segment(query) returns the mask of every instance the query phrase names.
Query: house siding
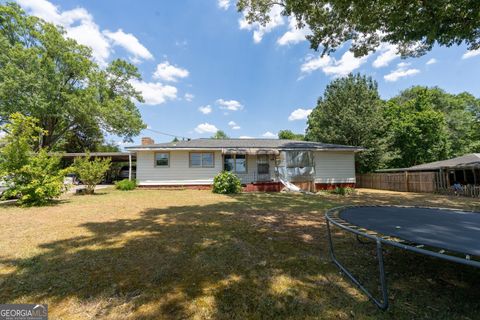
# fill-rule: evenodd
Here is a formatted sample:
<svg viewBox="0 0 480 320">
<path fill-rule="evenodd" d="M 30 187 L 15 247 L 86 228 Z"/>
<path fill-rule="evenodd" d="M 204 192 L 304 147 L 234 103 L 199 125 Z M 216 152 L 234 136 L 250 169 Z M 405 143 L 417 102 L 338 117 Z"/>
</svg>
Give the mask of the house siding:
<svg viewBox="0 0 480 320">
<path fill-rule="evenodd" d="M 144 186 L 155 185 L 204 185 L 212 184 L 215 175 L 222 171 L 222 156 L 220 151 L 214 151 L 214 167 L 208 168 L 191 168 L 189 162 L 189 151 L 170 151 L 170 161 L 168 167 L 156 167 L 154 164 L 154 151 L 144 151 L 142 152 L 137 152 L 137 170 L 136 174 L 139 184 Z"/>
<path fill-rule="evenodd" d="M 355 159 L 354 152 L 333 152 L 329 151 L 327 152 L 315 152 L 314 156 L 315 158 L 315 183 L 322 184 L 355 184 Z"/>
<path fill-rule="evenodd" d="M 136 176 L 140 186 L 154 186 L 209 185 L 213 183 L 214 176 L 223 170 L 223 159 L 220 151 L 215 151 L 214 154 L 215 163 L 213 168 L 190 168 L 189 163 L 189 151 L 170 151 L 170 160 L 169 167 L 156 167 L 154 164 L 154 151 L 141 151 L 137 152 Z M 355 183 L 355 175 L 354 152 L 343 152 L 324 151 L 320 152 L 315 152 L 315 184 L 350 184 Z M 247 155 L 247 174 L 237 174 L 242 182 L 248 184 L 256 181 L 258 176 L 257 167 L 256 156 L 252 155 Z M 275 161 L 270 158 L 270 175 L 274 180 L 275 176 L 274 170 Z"/>
</svg>

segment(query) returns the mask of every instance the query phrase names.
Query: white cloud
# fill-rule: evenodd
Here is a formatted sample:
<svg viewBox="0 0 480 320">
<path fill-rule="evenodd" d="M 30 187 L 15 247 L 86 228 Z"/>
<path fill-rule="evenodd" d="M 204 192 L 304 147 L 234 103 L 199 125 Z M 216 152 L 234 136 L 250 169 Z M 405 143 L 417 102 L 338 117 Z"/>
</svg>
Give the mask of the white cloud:
<svg viewBox="0 0 480 320">
<path fill-rule="evenodd" d="M 230 129 L 237 130 L 241 129 L 241 127 L 233 121 L 231 121 L 227 124 L 232 128 Z"/>
<path fill-rule="evenodd" d="M 401 78 L 414 75 L 420 72 L 420 70 L 412 68 L 409 69 L 410 63 L 407 63 L 404 62 L 397 64 L 397 68 L 390 73 L 384 76 L 384 79 L 389 82 L 394 82 Z"/>
<path fill-rule="evenodd" d="M 199 124 L 194 130 L 198 133 L 200 134 L 207 133 L 215 133 L 218 131 L 217 127 L 211 124 L 207 123 L 201 123 L 203 124 Z"/>
<path fill-rule="evenodd" d="M 229 8 L 230 4 L 230 0 L 218 0 L 217 3 L 219 8 L 226 10 Z"/>
<path fill-rule="evenodd" d="M 103 33 L 107 38 L 111 40 L 114 45 L 117 45 L 122 47 L 126 50 L 132 55 L 131 60 L 137 62 L 143 60 L 152 60 L 154 57 L 146 47 L 142 45 L 139 41 L 134 35 L 130 33 L 125 33 L 121 28 L 115 32 L 112 32 L 108 30 L 103 31 Z"/>
<path fill-rule="evenodd" d="M 312 109 L 304 109 L 300 108 L 293 111 L 288 118 L 289 121 L 303 120 L 307 119 L 308 115 L 312 112 Z"/>
<path fill-rule="evenodd" d="M 297 28 L 297 21 L 295 17 L 289 17 L 289 24 L 288 31 L 284 33 L 281 37 L 277 39 L 277 44 L 282 46 L 290 44 L 295 44 L 304 41 L 306 41 L 306 36 L 311 33 L 310 29 L 306 26 L 300 29 Z"/>
<path fill-rule="evenodd" d="M 253 29 L 253 39 L 255 43 L 260 43 L 262 40 L 264 35 L 270 32 L 274 29 L 280 26 L 285 24 L 285 20 L 282 14 L 283 8 L 277 5 L 274 5 L 268 14 L 271 20 L 264 26 L 263 26 L 257 22 L 250 24 L 247 22 L 245 14 L 239 21 L 239 25 L 240 29 L 252 31 Z"/>
<path fill-rule="evenodd" d="M 354 57 L 353 53 L 349 51 L 346 51 L 339 60 L 326 55 L 322 57 L 320 56 L 316 58 L 309 57 L 306 61 L 301 67 L 301 73 L 307 74 L 319 69 L 320 69 L 327 75 L 331 75 L 334 77 L 338 77 L 345 76 L 357 69 L 368 59 L 368 56 L 364 56 L 359 58 Z"/>
<path fill-rule="evenodd" d="M 248 136 L 239 136 L 239 139 L 254 139 L 254 137 Z"/>
<path fill-rule="evenodd" d="M 131 34 L 124 33 L 121 29 L 114 33 L 116 40 L 110 38 L 100 30 L 99 26 L 95 22 L 93 16 L 85 9 L 80 7 L 70 10 L 60 11 L 59 7 L 46 0 L 16 0 L 28 13 L 39 17 L 47 21 L 65 28 L 67 37 L 74 39 L 79 43 L 91 48 L 93 59 L 102 66 L 105 66 L 112 52 L 112 47 L 116 45 L 120 45 L 133 54 L 133 60 L 138 60 L 143 57 L 148 57 L 148 50 Z"/>
<path fill-rule="evenodd" d="M 194 97 L 194 95 L 190 93 L 186 93 L 185 92 L 184 99 L 189 102 L 193 101 Z"/>
<path fill-rule="evenodd" d="M 239 102 L 235 100 L 229 100 L 219 99 L 215 102 L 220 106 L 220 110 L 221 109 L 232 111 L 236 111 L 241 110 L 243 109 L 243 105 Z"/>
<path fill-rule="evenodd" d="M 212 112 L 212 109 L 210 105 L 205 105 L 207 106 L 200 106 L 198 109 L 201 113 L 206 114 L 208 114 Z"/>
<path fill-rule="evenodd" d="M 426 63 L 426 65 L 429 65 L 434 64 L 438 62 L 437 59 L 433 58 L 429 59 Z"/>
<path fill-rule="evenodd" d="M 332 57 L 325 55 L 323 57 L 319 56 L 320 57 L 314 58 L 311 56 L 307 57 L 306 62 L 301 65 L 301 72 L 304 73 L 310 73 L 318 69 L 321 69 L 331 64 Z"/>
<path fill-rule="evenodd" d="M 165 81 L 178 82 L 176 81 L 180 78 L 184 78 L 188 77 L 189 73 L 189 71 L 185 69 L 172 65 L 167 61 L 166 61 L 157 65 L 156 71 L 154 72 L 153 77 L 156 79 L 161 79 Z"/>
<path fill-rule="evenodd" d="M 149 105 L 159 105 L 164 103 L 169 100 L 173 100 L 177 98 L 177 88 L 169 85 L 165 85 L 157 82 L 147 82 L 135 80 L 131 80 L 131 84 L 133 85 L 135 89 L 141 92 L 146 104 Z"/>
<path fill-rule="evenodd" d="M 478 55 L 480 55 L 480 49 L 476 49 L 478 50 L 471 50 L 466 52 L 462 55 L 462 59 L 466 59 L 474 57 Z"/>
<path fill-rule="evenodd" d="M 278 138 L 278 135 L 273 133 L 269 131 L 265 132 L 262 136 L 266 138 Z"/>
<path fill-rule="evenodd" d="M 372 64 L 373 68 L 379 68 L 384 67 L 389 65 L 389 63 L 400 56 L 401 55 L 397 54 L 397 50 L 396 46 L 389 44 L 381 44 L 378 50 L 379 54 Z"/>
</svg>

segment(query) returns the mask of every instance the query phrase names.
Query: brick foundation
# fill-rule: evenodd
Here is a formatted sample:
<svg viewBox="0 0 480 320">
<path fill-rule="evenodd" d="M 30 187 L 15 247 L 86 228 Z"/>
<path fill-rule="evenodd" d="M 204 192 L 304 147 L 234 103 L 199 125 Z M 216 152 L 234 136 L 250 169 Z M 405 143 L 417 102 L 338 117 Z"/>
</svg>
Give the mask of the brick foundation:
<svg viewBox="0 0 480 320">
<path fill-rule="evenodd" d="M 315 186 L 317 191 L 320 190 L 332 190 L 336 188 L 336 187 L 351 188 L 355 188 L 355 183 L 338 183 L 334 184 L 322 183 L 316 183 Z"/>
<path fill-rule="evenodd" d="M 279 182 L 260 182 L 258 183 L 250 183 L 243 186 L 243 192 L 280 192 L 284 186 Z M 145 186 L 138 186 L 143 189 L 162 190 L 181 190 L 185 189 L 194 190 L 211 190 L 213 185 L 175 185 L 155 186 L 143 185 Z M 315 191 L 324 190 L 332 190 L 338 187 L 344 187 L 355 188 L 355 183 L 340 183 L 336 184 L 320 183 L 315 183 Z M 294 183 L 306 191 L 307 186 L 300 183 Z"/>
<path fill-rule="evenodd" d="M 276 182 L 262 182 L 260 183 L 251 183 L 244 186 L 243 189 L 244 192 L 280 192 L 283 187 L 282 183 Z"/>
<path fill-rule="evenodd" d="M 141 185 L 138 187 L 143 189 L 162 190 L 182 190 L 186 189 L 193 190 L 211 190 L 213 186 L 209 185 L 156 185 L 158 186 L 152 185 Z"/>
</svg>

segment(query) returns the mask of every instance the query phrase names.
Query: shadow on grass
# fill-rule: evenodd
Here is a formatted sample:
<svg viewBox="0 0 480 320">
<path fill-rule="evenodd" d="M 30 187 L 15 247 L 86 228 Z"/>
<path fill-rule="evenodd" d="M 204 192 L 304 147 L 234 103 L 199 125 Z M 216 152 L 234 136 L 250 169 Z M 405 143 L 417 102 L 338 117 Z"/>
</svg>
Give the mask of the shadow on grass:
<svg viewBox="0 0 480 320">
<path fill-rule="evenodd" d="M 254 318 L 263 319 L 294 318 L 350 318 L 352 314 L 383 318 L 411 318 L 413 313 L 435 315 L 439 318 L 455 315 L 474 317 L 478 311 L 478 275 L 469 269 L 391 250 L 387 254 L 387 270 L 392 274 L 392 296 L 401 303 L 386 313 L 381 313 L 349 284 L 341 279 L 337 269 L 330 263 L 326 242 L 323 212 L 336 204 L 318 197 L 277 194 L 240 194 L 232 197 L 232 201 L 202 206 L 178 206 L 161 209 L 152 208 L 145 210 L 135 219 L 121 219 L 111 222 L 89 223 L 82 225 L 88 232 L 83 236 L 43 244 L 44 253 L 25 259 L 1 259 L 0 263 L 10 267 L 15 271 L 0 275 L 0 301 L 9 302 L 27 297 L 38 302 L 47 299 L 53 303 L 59 303 L 69 298 L 75 298 L 85 305 L 95 304 L 103 306 L 93 311 L 92 318 L 116 318 L 128 316 L 132 318 L 220 318 L 236 319 Z M 349 264 L 361 264 L 371 257 L 370 250 L 342 236 L 338 244 L 340 249 L 354 249 L 355 255 L 346 258 Z M 375 267 L 367 263 L 357 271 L 375 274 Z M 426 279 L 417 275 L 417 268 L 426 268 L 430 278 Z M 424 310 L 427 302 L 434 308 Z"/>
</svg>

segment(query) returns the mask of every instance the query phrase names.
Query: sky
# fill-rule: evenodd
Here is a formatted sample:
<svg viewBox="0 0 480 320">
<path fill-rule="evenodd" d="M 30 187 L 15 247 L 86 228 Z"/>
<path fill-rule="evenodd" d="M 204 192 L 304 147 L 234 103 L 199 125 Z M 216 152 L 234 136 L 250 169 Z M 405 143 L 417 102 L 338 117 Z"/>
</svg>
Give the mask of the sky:
<svg viewBox="0 0 480 320">
<path fill-rule="evenodd" d="M 217 130 L 224 130 L 231 138 L 275 138 L 279 130 L 288 129 L 302 134 L 306 127 L 306 119 L 328 83 L 351 72 L 372 76 L 378 83 L 381 98 L 387 99 L 414 85 L 437 86 L 451 93 L 469 92 L 480 98 L 479 72 L 480 68 L 480 50 L 468 52 L 466 46 L 437 47 L 421 58 L 400 59 L 391 45 L 384 44 L 374 53 L 362 58 L 353 57 L 346 44 L 329 56 L 322 57 L 310 47 L 305 39 L 308 29 L 297 30 L 293 19 L 281 16 L 280 10 L 272 10 L 270 23 L 265 27 L 246 23 L 242 13 L 237 12 L 234 0 L 192 0 L 170 1 L 144 0 L 140 1 L 120 0 L 16 0 L 27 12 L 64 27 L 68 36 L 92 48 L 94 58 L 102 67 L 115 58 L 126 59 L 137 66 L 143 79 L 132 83 L 143 95 L 146 102 L 137 104 L 147 128 L 132 143 L 138 144 L 142 136 L 149 136 L 157 142 L 171 141 L 172 137 L 157 132 L 163 132 L 186 138 L 204 138 L 212 136 Z M 108 136 L 122 146 L 128 145 L 119 138 Z"/>
</svg>

